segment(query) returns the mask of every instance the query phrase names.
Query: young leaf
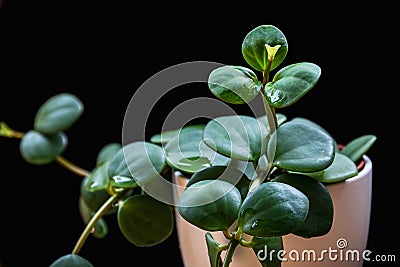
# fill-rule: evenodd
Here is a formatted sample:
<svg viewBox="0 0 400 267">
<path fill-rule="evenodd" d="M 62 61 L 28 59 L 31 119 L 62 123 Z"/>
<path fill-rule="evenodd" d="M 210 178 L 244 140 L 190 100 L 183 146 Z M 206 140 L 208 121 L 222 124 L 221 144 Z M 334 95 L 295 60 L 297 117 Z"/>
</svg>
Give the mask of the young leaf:
<svg viewBox="0 0 400 267">
<path fill-rule="evenodd" d="M 93 267 L 93 265 L 87 260 L 79 255 L 75 254 L 68 254 L 59 258 L 50 265 L 50 267 Z"/>
<path fill-rule="evenodd" d="M 236 66 L 231 66 L 227 65 L 227 66 L 218 67 L 211 72 L 208 79 L 208 85 L 211 91 L 215 96 L 224 101 L 228 103 L 235 104 L 240 104 L 247 103 L 254 99 L 260 91 L 261 85 L 253 71 L 244 67 Z"/>
<path fill-rule="evenodd" d="M 297 230 L 292 233 L 307 238 L 325 235 L 330 231 L 333 220 L 333 203 L 329 192 L 322 183 L 308 176 L 300 174 L 283 174 L 273 179 L 274 182 L 281 182 L 292 186 L 299 190 L 306 195 L 309 201 L 309 210 L 305 221 Z"/>
<path fill-rule="evenodd" d="M 50 98 L 41 106 L 35 116 L 34 123 L 34 129 L 43 133 L 48 134 L 53 134 L 67 129 L 71 126 L 76 122 L 83 112 L 84 108 L 82 102 L 74 95 L 67 93 L 61 93 Z"/>
<path fill-rule="evenodd" d="M 147 247 L 159 244 L 168 238 L 171 234 L 174 228 L 173 211 L 170 206 L 156 200 L 147 195 L 134 195 L 126 199 L 120 204 L 117 215 L 118 223 L 120 230 L 127 240 L 138 247 Z"/>
<path fill-rule="evenodd" d="M 20 152 L 23 158 L 28 162 L 32 164 L 41 165 L 49 164 L 54 161 L 56 157 L 62 153 L 65 149 L 68 143 L 68 139 L 64 132 L 60 132 L 50 135 L 45 135 L 35 130 L 29 130 L 23 137 L 20 143 Z"/>
<path fill-rule="evenodd" d="M 109 161 L 108 161 L 104 163 L 95 167 L 88 176 L 87 179 L 87 186 L 86 190 L 90 192 L 98 191 L 107 189 L 109 185 L 109 180 L 107 171 L 108 167 Z"/>
<path fill-rule="evenodd" d="M 308 124 L 300 122 L 291 121 L 283 124 L 276 130 L 277 138 L 275 157 L 273 162 L 274 166 L 291 171 L 308 172 L 313 172 L 322 170 L 328 167 L 333 162 L 335 153 L 335 148 L 333 139 L 326 132 Z"/>
<path fill-rule="evenodd" d="M 310 90 L 312 89 L 320 77 L 321 71 L 320 67 L 312 63 L 303 62 L 290 65 L 282 69 L 274 75 L 273 81 L 266 84 L 264 94 L 268 102 L 272 107 L 281 108 L 289 106 L 296 102 Z"/>
<path fill-rule="evenodd" d="M 246 35 L 242 44 L 242 54 L 247 63 L 252 67 L 260 71 L 264 71 L 267 66 L 268 54 L 266 48 L 266 44 L 272 47 L 279 45 L 280 47 L 275 56 L 271 66 L 271 70 L 275 69 L 276 67 L 280 65 L 286 56 L 288 50 L 288 46 L 286 38 L 282 32 L 276 27 L 272 25 L 262 25 L 257 27 L 252 30 Z"/>
<path fill-rule="evenodd" d="M 309 202 L 307 197 L 299 190 L 287 184 L 276 182 L 267 182 L 254 189 L 247 197 L 240 208 L 238 222 L 238 226 L 243 229 L 243 232 L 253 236 L 266 237 L 282 236 L 296 231 L 303 223 L 307 215 L 309 207 Z"/>
<path fill-rule="evenodd" d="M 178 201 L 178 210 L 181 216 L 190 223 L 206 231 L 215 231 L 228 229 L 237 217 L 237 213 L 240 207 L 241 201 L 241 195 L 238 189 L 228 182 L 220 180 L 202 180 L 192 185 L 185 190 Z"/>
<path fill-rule="evenodd" d="M 356 162 L 361 159 L 363 155 L 367 152 L 377 139 L 375 135 L 364 135 L 354 139 L 345 146 L 340 152 L 341 153 L 345 155 L 355 162 Z"/>
</svg>

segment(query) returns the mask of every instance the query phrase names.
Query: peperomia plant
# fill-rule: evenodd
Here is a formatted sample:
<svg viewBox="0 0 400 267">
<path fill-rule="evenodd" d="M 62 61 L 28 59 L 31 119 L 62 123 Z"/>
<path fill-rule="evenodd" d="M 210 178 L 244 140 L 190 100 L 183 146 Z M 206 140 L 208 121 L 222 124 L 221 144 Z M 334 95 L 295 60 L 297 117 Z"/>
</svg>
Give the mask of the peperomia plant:
<svg viewBox="0 0 400 267">
<path fill-rule="evenodd" d="M 289 119 L 278 110 L 294 104 L 315 86 L 321 75 L 321 67 L 309 62 L 302 62 L 281 68 L 272 76 L 272 72 L 280 67 L 288 51 L 287 41 L 283 33 L 273 25 L 262 25 L 247 33 L 242 44 L 242 54 L 249 67 L 226 65 L 216 68 L 209 73 L 208 86 L 215 97 L 229 105 L 246 104 L 261 96 L 266 114 L 261 116 L 227 115 L 210 119 L 207 123 L 187 125 L 180 129 L 165 131 L 153 136 L 149 141 L 137 141 L 126 144 L 110 143 L 99 150 L 95 166 L 89 171 L 78 167 L 62 156 L 68 144 L 67 131 L 79 118 L 84 110 L 82 102 L 73 94 L 63 93 L 50 97 L 37 111 L 31 131 L 23 132 L 12 129 L 2 121 L 0 125 L 0 136 L 20 139 L 20 152 L 24 160 L 34 165 L 44 165 L 56 162 L 82 178 L 78 208 L 85 226 L 73 249 L 54 261 L 51 266 L 92 266 L 89 260 L 78 255 L 89 235 L 102 239 L 108 234 L 108 227 L 103 217 L 116 215 L 122 235 L 134 245 L 141 247 L 154 246 L 164 241 L 171 235 L 174 225 L 174 206 L 152 197 L 144 188 L 160 177 L 172 183 L 179 172 L 188 179 L 186 187 L 176 204 L 179 214 L 190 223 L 206 231 L 205 239 L 211 267 L 226 267 L 230 265 L 237 246 L 244 246 L 256 252 L 266 245 L 277 250 L 283 249 L 282 235 L 292 234 L 307 238 L 325 235 L 330 231 L 333 220 L 334 206 L 326 184 L 341 182 L 357 175 L 364 155 L 376 141 L 376 136 L 369 134 L 355 138 L 350 142 L 342 146 L 323 128 L 308 119 L 299 117 Z M 280 260 L 275 256 L 259 259 L 262 266 L 281 266 Z M 220 244 L 214 240 L 212 233 L 220 230 L 226 238 L 226 243 Z"/>
<path fill-rule="evenodd" d="M 205 237 L 212 267 L 229 266 L 237 246 L 244 246 L 256 252 L 266 245 L 276 251 L 283 249 L 282 236 L 292 234 L 306 238 L 322 236 L 330 231 L 333 220 L 334 206 L 326 185 L 343 181 L 358 174 L 358 164 L 363 161 L 363 156 L 376 140 L 376 136 L 369 134 L 358 137 L 341 147 L 330 134 L 316 123 L 304 118 L 298 117 L 289 120 L 284 114 L 276 111 L 295 103 L 315 86 L 321 75 L 321 70 L 318 65 L 308 62 L 303 62 L 286 66 L 280 69 L 272 76 L 272 71 L 278 69 L 288 52 L 288 43 L 283 33 L 273 25 L 262 25 L 252 30 L 246 35 L 242 44 L 242 54 L 249 67 L 227 65 L 216 68 L 209 74 L 208 87 L 217 98 L 229 104 L 243 104 L 248 103 L 258 96 L 262 97 L 266 114 L 258 117 L 239 115 L 222 116 L 212 119 L 204 125 L 184 129 L 179 136 L 171 137 L 173 131 L 166 132 L 164 148 L 167 162 L 172 168 L 179 171 L 188 178 L 187 186 L 178 201 L 178 211 L 186 221 L 208 232 Z M 275 256 L 259 259 L 262 266 L 281 266 L 281 261 Z M 222 231 L 227 243 L 221 244 L 214 240 L 211 232 Z M 225 250 L 225 257 L 221 257 Z"/>
</svg>

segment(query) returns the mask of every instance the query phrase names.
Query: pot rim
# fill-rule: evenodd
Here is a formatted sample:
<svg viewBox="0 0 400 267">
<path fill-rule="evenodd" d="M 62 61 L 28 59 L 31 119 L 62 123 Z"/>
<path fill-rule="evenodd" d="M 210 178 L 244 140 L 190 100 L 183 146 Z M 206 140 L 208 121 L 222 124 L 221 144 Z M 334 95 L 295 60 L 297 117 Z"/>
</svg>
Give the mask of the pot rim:
<svg viewBox="0 0 400 267">
<path fill-rule="evenodd" d="M 353 177 L 347 179 L 341 182 L 351 183 L 355 182 L 367 176 L 367 174 L 371 172 L 372 170 L 372 162 L 370 158 L 366 155 L 363 155 L 363 161 L 364 163 L 361 169 L 357 175 Z"/>
</svg>

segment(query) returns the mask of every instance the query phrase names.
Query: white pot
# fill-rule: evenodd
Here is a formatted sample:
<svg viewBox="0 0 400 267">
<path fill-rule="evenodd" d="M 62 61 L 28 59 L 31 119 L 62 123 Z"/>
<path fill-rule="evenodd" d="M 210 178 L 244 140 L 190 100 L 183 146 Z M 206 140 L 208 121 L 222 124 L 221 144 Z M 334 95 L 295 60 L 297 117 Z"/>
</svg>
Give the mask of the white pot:
<svg viewBox="0 0 400 267">
<path fill-rule="evenodd" d="M 334 218 L 332 227 L 329 233 L 323 236 L 307 239 L 293 235 L 283 236 L 284 251 L 282 267 L 298 267 L 302 266 L 313 267 L 363 267 L 363 256 L 369 256 L 366 248 L 369 230 L 372 187 L 372 162 L 368 157 L 364 156 L 365 165 L 358 175 L 343 182 L 327 185 L 334 204 Z M 182 257 L 185 267 L 205 267 L 210 265 L 205 238 L 206 231 L 192 225 L 183 219 L 175 208 L 177 233 Z M 233 257 L 230 267 L 262 267 L 252 249 L 238 246 Z M 224 245 L 227 241 L 221 232 L 210 232 L 215 240 Z M 186 177 L 174 177 L 175 183 L 184 187 L 187 181 Z M 177 199 L 184 189 L 174 192 Z"/>
</svg>

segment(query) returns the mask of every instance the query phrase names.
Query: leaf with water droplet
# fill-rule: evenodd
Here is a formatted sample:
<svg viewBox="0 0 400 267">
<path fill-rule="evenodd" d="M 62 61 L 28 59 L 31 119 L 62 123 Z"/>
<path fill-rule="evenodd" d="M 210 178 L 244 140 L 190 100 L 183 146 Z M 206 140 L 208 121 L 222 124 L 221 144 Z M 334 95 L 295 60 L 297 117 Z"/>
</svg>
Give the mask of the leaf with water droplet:
<svg viewBox="0 0 400 267">
<path fill-rule="evenodd" d="M 277 108 L 283 108 L 291 105 L 296 102 L 314 87 L 318 80 L 321 74 L 321 68 L 315 64 L 307 62 L 302 62 L 287 66 L 276 73 L 272 81 L 267 83 L 265 86 L 264 95 L 271 106 Z"/>
<path fill-rule="evenodd" d="M 309 206 L 308 198 L 299 190 L 287 184 L 275 182 L 266 182 L 255 189 L 245 198 L 239 212 L 238 226 L 243 229 L 243 232 L 254 236 L 265 237 L 282 236 L 290 233 L 296 230 L 304 221 L 307 215 Z"/>
</svg>

